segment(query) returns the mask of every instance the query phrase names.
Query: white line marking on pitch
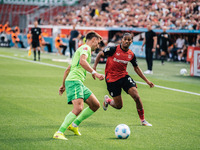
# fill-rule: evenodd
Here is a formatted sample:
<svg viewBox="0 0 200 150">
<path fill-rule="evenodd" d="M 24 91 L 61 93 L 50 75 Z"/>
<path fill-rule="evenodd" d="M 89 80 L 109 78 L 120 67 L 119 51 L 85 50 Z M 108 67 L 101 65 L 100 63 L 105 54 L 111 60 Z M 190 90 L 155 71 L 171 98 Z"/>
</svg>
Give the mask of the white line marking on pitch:
<svg viewBox="0 0 200 150">
<path fill-rule="evenodd" d="M 33 63 L 40 64 L 53 67 L 62 68 L 66 69 L 67 67 L 55 65 L 41 62 L 39 62 L 31 60 L 24 59 L 10 56 L 2 55 L 0 55 L 0 57 L 10 58 L 13 59 L 27 62 Z"/>
<path fill-rule="evenodd" d="M 184 93 L 186 93 L 194 95 L 200 96 L 200 93 L 196 93 L 182 90 L 171 88 L 166 87 L 157 85 L 154 86 L 156 87 L 169 90 L 176 91 Z M 137 81 L 136 82 L 144 85 L 148 85 L 146 83 Z"/>
<path fill-rule="evenodd" d="M 41 62 L 38 62 L 30 60 L 20 58 L 12 57 L 13 56 L 0 55 L 0 57 L 3 57 L 13 59 L 27 62 L 39 64 L 58 68 L 66 69 L 67 67 L 55 65 Z M 195 95 L 200 96 L 200 93 L 191 92 L 177 89 L 165 87 L 163 86 L 155 85 L 155 87 L 156 87 L 169 90 L 174 91 L 185 93 Z M 140 84 L 147 85 L 147 84 L 143 82 L 135 81 Z"/>
</svg>

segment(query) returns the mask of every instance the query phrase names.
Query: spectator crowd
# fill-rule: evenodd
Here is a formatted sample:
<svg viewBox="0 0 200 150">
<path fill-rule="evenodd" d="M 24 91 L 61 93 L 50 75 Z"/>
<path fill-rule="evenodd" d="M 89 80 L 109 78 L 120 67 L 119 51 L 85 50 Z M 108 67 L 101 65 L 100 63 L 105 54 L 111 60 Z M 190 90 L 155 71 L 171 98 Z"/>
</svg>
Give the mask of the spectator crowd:
<svg viewBox="0 0 200 150">
<path fill-rule="evenodd" d="M 65 10 L 59 15 L 54 18 L 50 22 L 45 21 L 41 24 L 45 25 L 47 24 L 56 25 L 73 26 L 92 27 L 132 27 L 145 28 L 149 25 L 154 29 L 163 29 L 164 26 L 167 29 L 171 29 L 178 30 L 183 29 L 196 30 L 200 30 L 200 1 L 192 0 L 139 0 L 99 0 L 101 1 L 93 0 L 89 4 L 80 6 L 72 7 L 70 11 Z M 171 34 L 169 39 L 167 48 L 168 58 L 181 61 L 182 59 L 185 60 L 186 55 L 188 46 L 200 46 L 200 35 L 189 35 L 179 34 L 175 35 Z M 14 46 L 18 48 L 18 42 L 23 47 L 23 42 L 17 37 L 20 33 L 19 27 L 15 27 L 13 30 L 9 25 L 9 21 L 4 25 L 0 24 L 0 33 L 1 40 L 6 39 L 6 35 L 11 35 Z M 60 38 L 68 38 L 66 36 L 62 37 L 62 34 L 59 34 L 56 41 L 56 47 L 61 55 L 65 53 L 67 47 Z M 69 46 L 70 52 L 70 57 L 72 57 L 72 49 L 75 51 L 74 39 L 81 39 L 78 32 L 75 32 L 75 28 L 73 27 L 74 35 L 70 32 L 70 42 Z M 119 31 L 109 38 L 107 42 L 118 44 L 120 43 L 123 36 L 123 32 Z M 48 52 L 52 52 L 50 43 L 44 41 L 43 37 L 45 37 L 45 31 L 41 34 L 40 41 L 41 50 L 44 51 L 44 46 L 48 46 Z M 139 41 L 143 39 L 142 34 L 140 34 Z M 156 57 L 161 52 L 156 52 Z M 28 44 L 31 45 L 30 39 Z M 159 45 L 159 39 L 158 42 Z"/>
<path fill-rule="evenodd" d="M 69 26 L 75 24 L 78 26 L 82 26 L 87 27 L 91 26 L 96 27 L 134 27 L 145 28 L 149 25 L 152 25 L 153 29 L 161 29 L 163 25 L 170 29 L 181 29 L 200 30 L 200 1 L 192 0 L 141 0 L 140 1 L 136 0 L 102 0 L 100 1 L 93 1 L 87 5 L 80 6 L 76 7 L 69 11 L 65 10 L 59 15 L 49 22 L 46 22 L 46 24 L 61 25 L 65 25 Z"/>
</svg>

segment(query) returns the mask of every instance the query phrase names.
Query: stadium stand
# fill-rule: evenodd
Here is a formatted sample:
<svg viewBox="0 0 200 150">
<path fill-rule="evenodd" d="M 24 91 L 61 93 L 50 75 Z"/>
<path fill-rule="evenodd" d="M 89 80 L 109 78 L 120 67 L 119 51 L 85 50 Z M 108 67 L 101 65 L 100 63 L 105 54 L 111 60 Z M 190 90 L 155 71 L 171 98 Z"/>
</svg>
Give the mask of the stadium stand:
<svg viewBox="0 0 200 150">
<path fill-rule="evenodd" d="M 76 6 L 46 6 L 26 5 L 4 4 L 0 4 L 0 22 L 3 24 L 10 19 L 12 20 L 11 26 L 19 25 L 19 14 L 31 14 L 35 13 L 36 15 L 28 16 L 33 20 L 29 20 L 29 24 L 33 22 L 36 19 L 41 19 L 43 25 L 71 25 L 75 22 L 78 26 L 91 27 L 89 26 L 100 27 L 138 27 L 142 28 L 147 26 L 147 24 L 152 24 L 154 28 L 159 29 L 164 25 L 171 29 L 181 29 L 200 30 L 200 1 L 190 0 L 177 1 L 169 0 L 155 0 L 147 1 L 143 0 L 139 1 L 133 0 L 104 0 L 100 1 L 94 0 L 96 1 L 80 1 L 80 4 Z"/>
<path fill-rule="evenodd" d="M 80 7 L 76 7 L 73 11 L 67 11 L 63 12 L 61 8 L 60 14 L 55 17 L 54 18 L 52 23 L 55 25 L 59 24 L 60 25 L 72 25 L 75 21 L 77 25 L 82 26 L 108 27 L 145 27 L 149 24 L 152 24 L 154 28 L 160 28 L 164 25 L 171 29 L 187 29 L 200 30 L 200 1 L 190 0 L 177 1 L 167 0 L 157 0 L 147 1 L 143 0 L 139 1 L 133 0 L 104 0 L 102 1 L 93 1 L 88 5 L 84 5 Z"/>
<path fill-rule="evenodd" d="M 33 10 L 38 8 L 38 6 L 29 5 L 25 5 L 9 4 L 1 4 L 0 7 L 0 21 L 3 25 L 4 24 L 8 21 L 10 22 L 10 26 L 19 26 L 19 15 L 22 14 L 26 14 L 26 15 L 30 13 L 32 13 Z"/>
<path fill-rule="evenodd" d="M 11 3 L 7 4 L 0 4 L 0 24 L 4 25 L 8 21 L 13 30 L 17 26 L 24 32 L 31 28 L 31 26 L 27 27 L 27 24 L 32 25 L 34 20 L 38 20 L 39 25 L 43 25 L 42 32 L 47 32 L 46 37 L 52 37 L 51 41 L 55 40 L 55 34 L 59 33 L 68 35 L 63 38 L 67 39 L 71 30 L 71 25 L 76 24 L 82 35 L 89 30 L 96 30 L 102 34 L 105 33 L 103 37 L 110 42 L 117 32 L 121 32 L 128 31 L 132 32 L 136 35 L 145 32 L 146 25 L 151 24 L 156 33 L 160 33 L 163 26 L 167 26 L 172 39 L 172 43 L 174 44 L 177 38 L 183 33 L 188 39 L 186 45 L 196 45 L 191 41 L 196 41 L 197 33 L 199 33 L 200 27 L 200 2 L 193 0 L 184 0 L 180 1 L 176 0 L 150 0 L 152 1 L 142 0 L 139 1 L 135 0 L 82 0 L 72 6 L 64 5 L 61 0 L 58 5 L 57 0 L 55 4 L 43 4 L 43 1 L 38 0 L 31 3 L 24 5 L 16 2 L 21 0 L 16 0 L 15 4 Z M 54 50 L 55 48 L 53 42 L 52 43 Z M 25 19 L 25 24 L 24 21 L 20 19 Z"/>
</svg>

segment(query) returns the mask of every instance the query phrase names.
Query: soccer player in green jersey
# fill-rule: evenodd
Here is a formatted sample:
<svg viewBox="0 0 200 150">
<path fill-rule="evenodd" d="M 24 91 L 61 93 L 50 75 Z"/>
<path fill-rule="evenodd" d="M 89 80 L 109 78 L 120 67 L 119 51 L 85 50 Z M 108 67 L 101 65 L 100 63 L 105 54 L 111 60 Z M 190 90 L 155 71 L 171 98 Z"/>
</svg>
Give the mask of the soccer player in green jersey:
<svg viewBox="0 0 200 150">
<path fill-rule="evenodd" d="M 100 80 L 104 80 L 104 75 L 97 73 L 89 64 L 91 61 L 91 51 L 93 51 L 97 49 L 102 38 L 100 35 L 93 31 L 90 31 L 86 36 L 86 44 L 83 45 L 77 49 L 72 60 L 72 61 L 71 65 L 69 65 L 64 74 L 63 79 L 63 83 L 59 90 L 59 93 L 61 96 L 66 89 L 67 95 L 68 104 L 73 104 L 73 108 L 71 112 L 68 113 L 58 131 L 54 134 L 53 138 L 58 139 L 67 140 L 67 139 L 64 135 L 64 133 L 67 128 L 72 131 L 77 135 L 81 135 L 79 131 L 78 132 L 78 127 L 81 122 L 89 117 L 96 111 L 97 111 L 100 106 L 98 99 L 95 96 L 88 88 L 83 85 L 83 83 L 86 77 L 86 71 L 88 71 L 89 72 Z M 89 106 L 83 110 L 84 104 L 84 102 Z"/>
</svg>

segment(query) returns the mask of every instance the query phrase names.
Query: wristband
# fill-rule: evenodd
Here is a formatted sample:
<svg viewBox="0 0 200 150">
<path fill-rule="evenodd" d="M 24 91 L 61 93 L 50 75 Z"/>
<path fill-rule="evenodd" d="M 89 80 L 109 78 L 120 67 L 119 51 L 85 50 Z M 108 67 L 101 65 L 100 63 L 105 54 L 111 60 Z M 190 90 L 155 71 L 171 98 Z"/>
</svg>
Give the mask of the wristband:
<svg viewBox="0 0 200 150">
<path fill-rule="evenodd" d="M 91 74 L 94 75 L 96 73 L 97 73 L 94 69 Z"/>
</svg>

